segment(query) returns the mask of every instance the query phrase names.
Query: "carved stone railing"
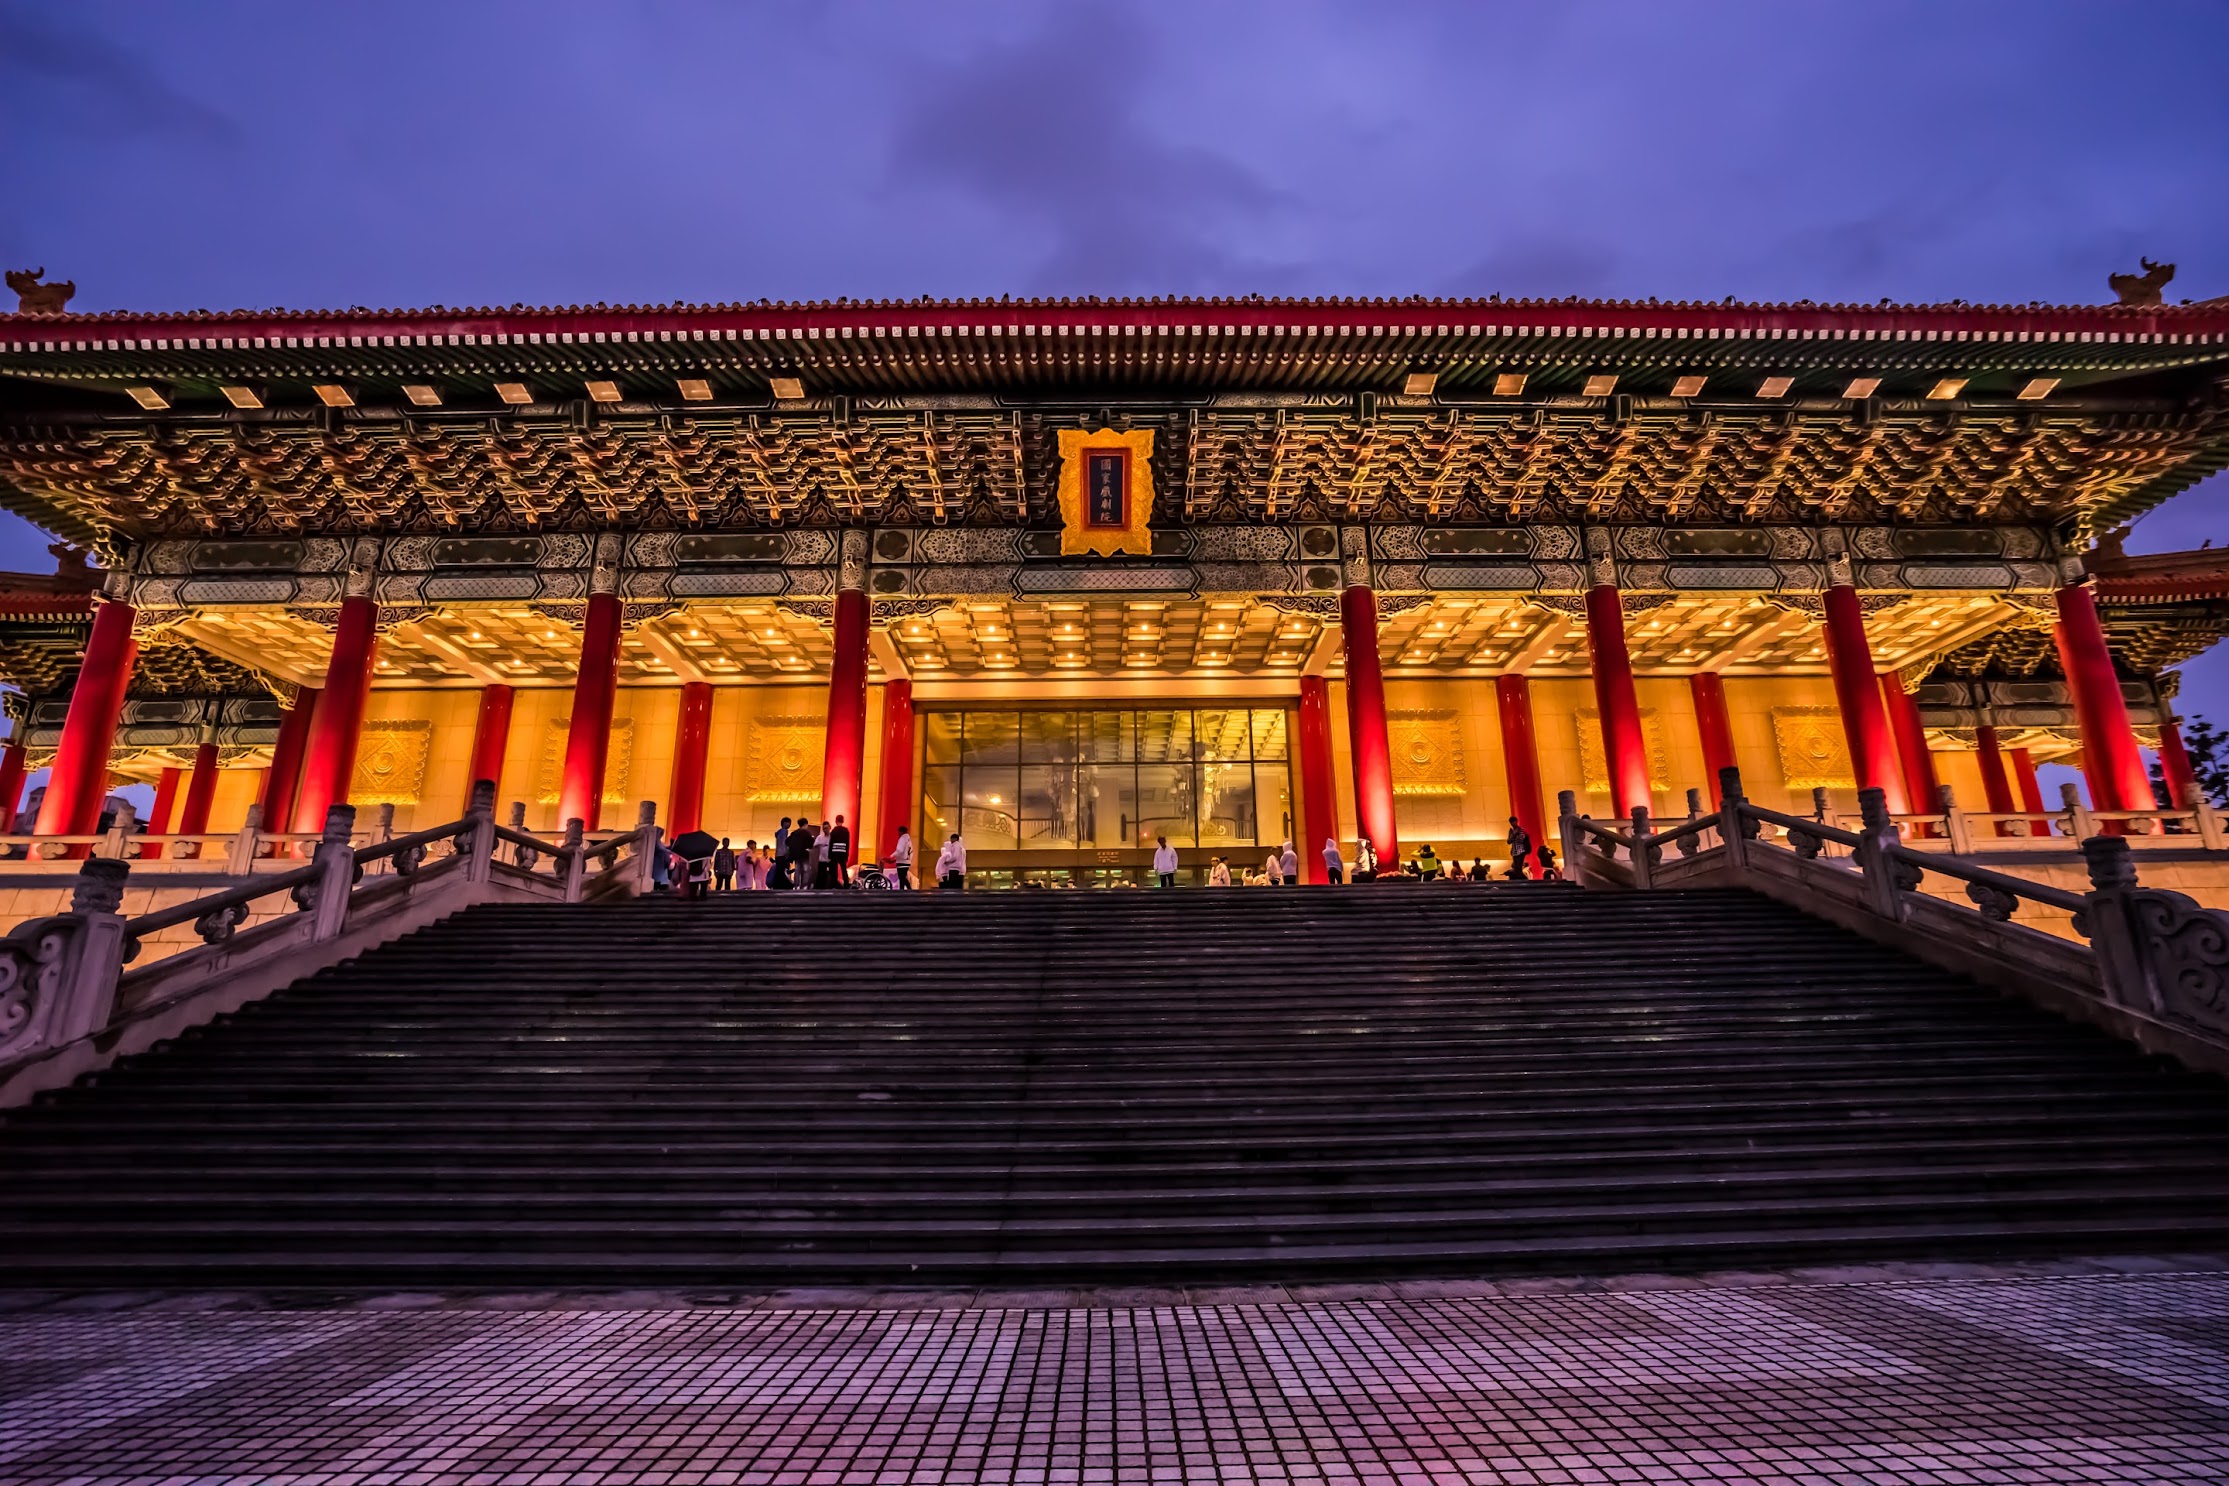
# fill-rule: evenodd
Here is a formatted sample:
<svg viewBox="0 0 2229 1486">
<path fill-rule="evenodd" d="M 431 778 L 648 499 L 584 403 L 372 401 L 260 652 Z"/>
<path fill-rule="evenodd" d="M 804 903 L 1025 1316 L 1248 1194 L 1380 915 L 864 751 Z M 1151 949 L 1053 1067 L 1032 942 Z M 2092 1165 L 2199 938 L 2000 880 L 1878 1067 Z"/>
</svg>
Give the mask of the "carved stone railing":
<svg viewBox="0 0 2229 1486">
<path fill-rule="evenodd" d="M 2061 806 L 2055 811 L 1972 812 L 1960 808 L 1951 786 L 1938 786 L 1934 812 L 1892 815 L 1890 819 L 1908 840 L 1917 840 L 1934 849 L 1961 855 L 1983 852 L 2077 852 L 2082 841 L 2101 834 L 2124 836 L 2139 850 L 2229 851 L 2229 835 L 2222 813 L 2204 801 L 2192 809 L 2096 810 L 2082 803 L 2074 783 L 2061 784 Z M 1862 820 L 1843 814 L 1833 819 L 1847 828 Z M 1822 803 L 1817 814 L 1828 819 Z"/>
<path fill-rule="evenodd" d="M 1571 792 L 1559 796 L 1565 865 L 1571 880 L 1593 888 L 1639 890 L 1732 885 L 1749 888 L 1894 947 L 2026 997 L 2199 1068 L 2229 1073 L 2229 913 L 2203 907 L 2182 893 L 2140 887 L 2129 837 L 2102 833 L 2080 841 L 2091 891 L 2074 892 L 1905 843 L 1879 789 L 1862 790 L 1859 830 L 1755 806 L 1743 797 L 1738 770 L 1722 770 L 1720 809 L 1705 816 L 1691 795 L 1689 819 L 1654 829 L 1645 809 L 1618 826 L 1579 816 Z M 2021 913 L 2066 914 L 2080 939 L 2063 937 L 2015 920 Z M 1965 903 L 1922 889 L 1931 874 L 1961 885 Z"/>
<path fill-rule="evenodd" d="M 494 822 L 492 785 L 482 781 L 465 816 L 446 825 L 355 846 L 355 810 L 333 806 L 307 866 L 257 875 L 221 891 L 128 919 L 120 912 L 132 869 L 128 861 L 104 855 L 81 860 L 69 911 L 22 924 L 0 942 L 0 1107 L 14 1104 L 294 981 L 482 901 L 580 902 L 649 892 L 660 833 L 647 803 L 635 828 L 586 844 L 578 820 L 554 843 Z M 190 924 L 190 939 L 171 933 Z"/>
</svg>

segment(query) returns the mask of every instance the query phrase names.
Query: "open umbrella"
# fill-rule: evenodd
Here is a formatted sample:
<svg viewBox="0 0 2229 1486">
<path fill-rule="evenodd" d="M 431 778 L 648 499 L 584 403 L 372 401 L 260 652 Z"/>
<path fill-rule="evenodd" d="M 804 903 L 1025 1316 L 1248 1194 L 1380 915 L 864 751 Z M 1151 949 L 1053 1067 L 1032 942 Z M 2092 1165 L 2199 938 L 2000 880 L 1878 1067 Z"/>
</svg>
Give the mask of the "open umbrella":
<svg viewBox="0 0 2229 1486">
<path fill-rule="evenodd" d="M 718 848 L 718 839 L 704 830 L 693 830 L 677 836 L 671 844 L 674 851 L 685 860 L 698 860 L 711 857 Z"/>
</svg>

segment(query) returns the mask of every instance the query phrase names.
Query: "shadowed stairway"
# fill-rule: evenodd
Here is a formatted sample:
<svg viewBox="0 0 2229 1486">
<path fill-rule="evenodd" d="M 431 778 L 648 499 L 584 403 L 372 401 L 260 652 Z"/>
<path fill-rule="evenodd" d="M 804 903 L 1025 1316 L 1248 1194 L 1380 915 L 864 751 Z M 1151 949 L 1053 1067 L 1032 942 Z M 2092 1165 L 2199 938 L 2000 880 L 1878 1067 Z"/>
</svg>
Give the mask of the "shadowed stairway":
<svg viewBox="0 0 2229 1486">
<path fill-rule="evenodd" d="M 1167 1282 L 1704 1268 L 1872 1259 L 2162 1252 L 2229 1247 L 2229 1088 L 1740 892 L 1586 894 L 1564 887 L 792 897 L 476 909 L 311 980 L 7 1119 L 0 1132 L 0 1270 L 11 1284 L 420 1286 Z"/>
</svg>

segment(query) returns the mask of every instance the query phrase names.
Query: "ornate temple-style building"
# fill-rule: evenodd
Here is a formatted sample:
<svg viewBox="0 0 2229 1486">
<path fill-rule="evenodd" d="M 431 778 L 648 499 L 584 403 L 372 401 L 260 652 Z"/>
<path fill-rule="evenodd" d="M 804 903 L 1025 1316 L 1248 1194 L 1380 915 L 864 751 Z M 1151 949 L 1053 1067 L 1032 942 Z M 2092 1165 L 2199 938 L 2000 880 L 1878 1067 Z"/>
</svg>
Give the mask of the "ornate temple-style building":
<svg viewBox="0 0 2229 1486">
<path fill-rule="evenodd" d="M 861 303 L 0 316 L 0 502 L 99 559 L 0 593 L 0 671 L 23 691 L 0 802 L 15 809 L 27 767 L 54 769 L 31 832 L 87 834 L 116 779 L 158 782 L 155 833 L 230 830 L 259 802 L 270 829 L 315 830 L 331 802 L 393 803 L 399 828 L 454 818 L 475 778 L 493 778 L 537 830 L 630 823 L 642 799 L 671 827 L 766 840 L 782 817 L 845 818 L 885 852 L 902 825 L 930 843 L 961 831 L 982 881 L 1134 879 L 1164 835 L 1196 870 L 1216 854 L 1252 864 L 1289 837 L 1313 876 L 1324 839 L 1495 858 L 1512 815 L 1542 840 L 1559 790 L 1596 816 L 1676 812 L 1732 763 L 1761 803 L 1809 811 L 1812 790 L 1882 786 L 1898 810 L 1931 811 L 1944 784 L 1973 809 L 2041 810 L 2035 763 L 2078 760 L 2100 810 L 2150 808 L 2145 747 L 2158 749 L 2178 805 L 2196 793 L 2171 710 L 2174 669 L 2229 626 L 2229 574 L 2211 555 L 2125 559 L 2105 535 L 2229 461 L 2229 306 L 1891 306 L 1254 299 Z"/>
</svg>

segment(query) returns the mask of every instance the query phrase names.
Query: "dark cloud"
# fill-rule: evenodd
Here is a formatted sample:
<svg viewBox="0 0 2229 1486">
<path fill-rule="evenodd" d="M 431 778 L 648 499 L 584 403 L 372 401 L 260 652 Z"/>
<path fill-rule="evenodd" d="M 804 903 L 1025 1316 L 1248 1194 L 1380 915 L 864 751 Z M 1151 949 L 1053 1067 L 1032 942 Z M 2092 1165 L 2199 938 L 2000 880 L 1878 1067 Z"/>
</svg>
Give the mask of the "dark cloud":
<svg viewBox="0 0 2229 1486">
<path fill-rule="evenodd" d="M 27 0 L 0 0 L 0 100 L 0 117 L 17 116 L 13 134 L 35 126 L 42 137 L 60 129 L 96 137 L 139 134 L 181 135 L 203 144 L 233 144 L 242 136 L 238 124 L 227 114 L 172 85 L 147 60 L 89 27 L 74 7 L 34 4 Z"/>
<path fill-rule="evenodd" d="M 994 43 L 952 64 L 924 67 L 906 76 L 895 104 L 890 165 L 892 183 L 904 190 L 940 189 L 964 194 L 1044 242 L 1044 255 L 1028 288 L 1061 293 L 1186 292 L 1257 288 L 1285 276 L 1256 254 L 1234 245 L 1288 204 L 1282 193 L 1251 169 L 1207 148 L 1163 139 L 1151 126 L 1148 101 L 1158 58 L 1155 40 L 1135 16 L 1091 6 L 1063 6 L 1050 12 L 1042 29 L 1017 41 Z"/>
</svg>

